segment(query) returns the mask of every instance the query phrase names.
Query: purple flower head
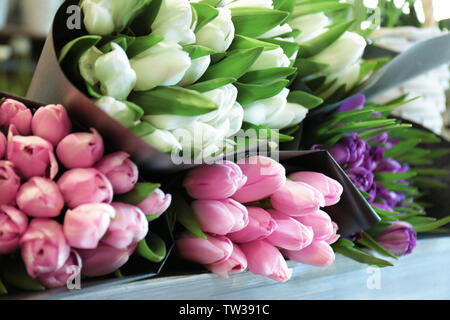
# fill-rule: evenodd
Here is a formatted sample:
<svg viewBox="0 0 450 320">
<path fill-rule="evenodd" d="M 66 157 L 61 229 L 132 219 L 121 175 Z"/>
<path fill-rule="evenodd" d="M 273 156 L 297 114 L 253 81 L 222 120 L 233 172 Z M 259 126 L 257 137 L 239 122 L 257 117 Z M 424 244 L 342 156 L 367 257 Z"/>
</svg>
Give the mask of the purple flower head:
<svg viewBox="0 0 450 320">
<path fill-rule="evenodd" d="M 387 249 L 392 253 L 398 256 L 402 256 L 411 253 L 415 247 L 416 243 L 417 233 L 412 229 L 412 225 L 408 223 L 404 222 L 397 221 L 393 222 L 391 226 L 377 236 L 377 240 L 381 245 Z"/>
<path fill-rule="evenodd" d="M 394 211 L 389 205 L 385 203 L 375 202 L 376 203 L 372 203 L 372 205 L 382 210 L 390 212 L 394 212 Z"/>
<path fill-rule="evenodd" d="M 363 191 L 368 192 L 372 187 L 374 183 L 374 178 L 372 172 L 362 167 L 356 167 L 358 168 L 353 168 L 346 171 L 346 172 L 348 176 L 352 181 L 356 187 Z"/>
<path fill-rule="evenodd" d="M 369 147 L 367 143 L 358 136 L 357 133 L 352 133 L 352 134 L 341 139 L 333 146 L 328 150 L 333 157 L 339 165 L 348 164 L 348 168 L 353 168 L 361 166 L 363 164 L 366 151 Z"/>
<path fill-rule="evenodd" d="M 376 197 L 382 199 L 388 206 L 393 207 L 391 208 L 397 207 L 406 199 L 405 195 L 402 193 L 397 192 L 393 192 L 388 190 L 380 184 L 376 184 Z"/>
<path fill-rule="evenodd" d="M 311 149 L 311 150 L 316 151 L 325 150 L 324 145 L 320 144 L 316 144 L 312 146 Z"/>
<path fill-rule="evenodd" d="M 385 159 L 378 163 L 375 170 L 373 171 L 378 172 L 383 172 L 396 173 L 401 172 L 402 168 L 402 165 L 397 161 L 393 159 L 389 158 L 390 159 Z"/>
<path fill-rule="evenodd" d="M 366 153 L 364 161 L 364 167 L 369 170 L 372 171 L 376 169 L 377 168 L 377 164 L 384 158 L 384 153 L 385 149 L 384 148 L 379 146 L 374 146 L 376 147 L 370 147 L 370 148 L 366 150 Z"/>
<path fill-rule="evenodd" d="M 388 142 L 389 136 L 387 132 L 384 132 L 379 135 L 371 139 L 370 141 L 376 143 L 382 144 L 386 144 Z"/>
<path fill-rule="evenodd" d="M 344 237 L 345 238 L 350 241 L 353 242 L 355 242 L 363 237 L 363 232 L 357 232 L 359 233 L 355 233 L 351 235 Z"/>
<path fill-rule="evenodd" d="M 342 112 L 346 111 L 363 109 L 364 106 L 366 101 L 365 95 L 361 93 L 359 93 L 352 96 L 350 97 L 343 102 L 342 102 L 340 106 L 338 107 L 337 112 Z"/>
</svg>

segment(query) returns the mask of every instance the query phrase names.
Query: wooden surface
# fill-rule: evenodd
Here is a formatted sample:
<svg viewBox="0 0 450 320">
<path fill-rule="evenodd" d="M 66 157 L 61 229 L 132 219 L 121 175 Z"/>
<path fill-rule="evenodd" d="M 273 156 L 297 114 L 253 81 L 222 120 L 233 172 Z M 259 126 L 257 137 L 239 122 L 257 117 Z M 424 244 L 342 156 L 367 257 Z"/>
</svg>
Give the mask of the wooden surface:
<svg viewBox="0 0 450 320">
<path fill-rule="evenodd" d="M 397 261 L 395 267 L 386 268 L 375 270 L 338 255 L 334 265 L 326 268 L 313 267 L 296 264 L 291 264 L 294 269 L 293 278 L 288 282 L 283 284 L 248 273 L 234 275 L 227 279 L 223 279 L 211 274 L 206 274 L 142 280 L 126 284 L 119 284 L 112 286 L 100 285 L 73 291 L 49 292 L 22 297 L 26 299 L 169 299 L 236 299 L 240 300 L 251 299 L 408 299 L 450 299 L 450 237 L 421 239 L 414 253 Z M 368 289 L 367 282 L 374 279 L 374 271 L 378 272 L 381 289 Z"/>
</svg>

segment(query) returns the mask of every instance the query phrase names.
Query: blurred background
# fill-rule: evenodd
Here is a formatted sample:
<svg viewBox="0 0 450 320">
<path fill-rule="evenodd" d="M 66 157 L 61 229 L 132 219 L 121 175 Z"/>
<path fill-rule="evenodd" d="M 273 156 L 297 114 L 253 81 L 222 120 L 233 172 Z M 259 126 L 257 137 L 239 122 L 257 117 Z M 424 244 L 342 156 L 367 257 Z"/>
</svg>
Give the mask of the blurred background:
<svg viewBox="0 0 450 320">
<path fill-rule="evenodd" d="M 51 27 L 53 17 L 63 0 L 0 0 L 0 91 L 6 92 L 21 96 L 25 96 L 46 37 Z M 450 30 L 450 0 L 339 0 L 343 2 L 351 2 L 368 12 L 372 11 L 381 13 L 375 22 L 361 19 L 358 26 L 360 32 L 370 39 L 371 44 L 399 53 L 404 51 L 414 44 L 440 35 Z M 450 80 L 449 66 L 443 66 L 431 72 L 415 79 L 377 98 L 377 102 L 383 102 L 407 93 L 412 97 L 422 97 L 407 105 L 403 106 L 397 111 L 397 115 L 422 124 L 434 132 L 439 133 L 450 139 L 450 92 L 449 88 Z"/>
</svg>

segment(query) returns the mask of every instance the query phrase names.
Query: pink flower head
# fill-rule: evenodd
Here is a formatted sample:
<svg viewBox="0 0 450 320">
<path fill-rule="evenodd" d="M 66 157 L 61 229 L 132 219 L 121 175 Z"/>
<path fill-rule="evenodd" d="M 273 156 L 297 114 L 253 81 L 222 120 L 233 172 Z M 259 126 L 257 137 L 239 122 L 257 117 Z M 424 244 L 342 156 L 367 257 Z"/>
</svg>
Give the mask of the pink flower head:
<svg viewBox="0 0 450 320">
<path fill-rule="evenodd" d="M 2 132 L 0 130 L 0 160 L 4 158 L 6 152 L 7 142 L 6 138 Z"/>
<path fill-rule="evenodd" d="M 165 194 L 162 190 L 158 188 L 143 201 L 137 205 L 146 215 L 154 215 L 159 216 L 165 212 L 170 206 L 172 201 L 172 196 L 169 194 Z"/>
<path fill-rule="evenodd" d="M 177 247 L 181 256 L 186 259 L 199 264 L 207 265 L 215 263 L 220 263 L 226 261 L 231 255 L 233 251 L 233 244 L 226 236 L 218 236 L 206 235 L 207 239 L 199 238 L 187 231 L 186 230 L 177 241 Z"/>
<path fill-rule="evenodd" d="M 137 166 L 129 159 L 130 155 L 124 152 L 117 152 L 106 156 L 96 164 L 96 169 L 103 173 L 108 179 L 111 183 L 115 194 L 123 194 L 133 190 L 138 180 L 139 176 L 139 172 Z"/>
<path fill-rule="evenodd" d="M 6 99 L 0 106 L 0 127 L 4 127 L 8 128 L 10 125 L 14 125 L 18 131 L 22 135 L 29 135 L 31 132 L 31 127 L 32 115 L 31 110 L 22 103 L 18 101 L 11 99 Z"/>
<path fill-rule="evenodd" d="M 332 264 L 335 259 L 335 255 L 333 250 L 327 242 L 323 241 L 313 241 L 309 246 L 301 250 L 297 251 L 283 250 L 283 254 L 289 259 L 301 263 L 316 266 L 328 266 Z"/>
<path fill-rule="evenodd" d="M 248 213 L 248 217 L 249 221 L 247 226 L 241 230 L 236 232 L 230 233 L 228 236 L 233 242 L 242 243 L 265 239 L 273 233 L 277 229 L 278 225 L 277 223 L 268 212 L 261 208 L 257 207 L 247 207 Z"/>
<path fill-rule="evenodd" d="M 53 146 L 57 146 L 58 143 L 65 137 L 70 134 L 72 128 L 72 124 L 67 113 L 65 109 L 62 105 L 48 105 L 48 106 L 39 108 L 33 116 L 31 126 L 32 124 L 32 131 L 35 136 L 38 136 L 50 142 Z"/>
<path fill-rule="evenodd" d="M 314 240 L 324 240 L 329 239 L 335 235 L 335 231 L 334 226 L 331 219 L 327 213 L 321 210 L 316 211 L 318 212 L 303 216 L 299 216 L 294 218 L 306 226 L 311 227 L 314 233 Z"/>
<path fill-rule="evenodd" d="M 13 163 L 9 161 L 0 161 L 0 205 L 15 205 L 15 199 L 21 183 L 19 176 L 15 172 Z"/>
<path fill-rule="evenodd" d="M 42 284 L 47 288 L 56 288 L 63 287 L 67 285 L 69 280 L 73 279 L 81 273 L 82 265 L 81 257 L 79 255 L 76 251 L 72 249 L 68 258 L 62 267 L 54 272 L 50 273 L 44 274 L 39 275 L 37 279 Z"/>
<path fill-rule="evenodd" d="M 0 254 L 7 254 L 11 253 L 20 247 L 20 240 L 21 236 L 25 233 L 28 225 L 28 218 L 24 213 L 13 207 L 5 205 L 1 205 L 0 208 Z"/>
<path fill-rule="evenodd" d="M 246 270 L 248 265 L 247 260 L 244 254 L 237 244 L 233 244 L 233 251 L 231 255 L 227 260 L 217 263 L 206 265 L 205 267 L 212 272 L 224 278 L 228 278 L 229 274 L 233 274 L 240 273 Z"/>
</svg>

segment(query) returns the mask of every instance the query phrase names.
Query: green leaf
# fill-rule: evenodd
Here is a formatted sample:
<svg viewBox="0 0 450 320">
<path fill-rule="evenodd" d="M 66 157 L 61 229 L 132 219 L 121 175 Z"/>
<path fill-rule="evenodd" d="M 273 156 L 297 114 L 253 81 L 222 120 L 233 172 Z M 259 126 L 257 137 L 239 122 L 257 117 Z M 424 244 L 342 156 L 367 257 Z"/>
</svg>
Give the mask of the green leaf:
<svg viewBox="0 0 450 320">
<path fill-rule="evenodd" d="M 348 3 L 343 3 L 335 1 L 327 1 L 319 2 L 315 0 L 313 1 L 297 2 L 296 6 L 291 17 L 292 19 L 301 16 L 308 15 L 321 12 L 333 11 L 338 10 L 350 8 L 353 5 Z"/>
<path fill-rule="evenodd" d="M 0 278 L 0 295 L 6 295 L 8 292 L 6 288 Z"/>
<path fill-rule="evenodd" d="M 413 227 L 414 231 L 419 232 L 426 232 L 431 231 L 435 229 L 439 228 L 449 223 L 450 223 L 450 216 L 447 216 L 447 217 L 431 223 L 422 225 L 416 225 Z"/>
<path fill-rule="evenodd" d="M 145 115 L 158 115 L 162 114 L 171 115 L 169 114 L 184 116 L 196 116 L 208 113 L 217 109 L 217 105 L 212 101 L 206 97 L 195 91 L 179 87 L 169 87 L 161 86 L 148 91 L 133 91 L 127 100 L 131 101 L 143 108 Z"/>
<path fill-rule="evenodd" d="M 247 73 L 242 77 L 239 80 L 240 83 L 265 84 L 270 83 L 276 81 L 285 79 L 289 76 L 295 73 L 297 69 L 296 68 L 281 67 L 277 68 L 270 68 L 261 70 L 251 71 Z"/>
<path fill-rule="evenodd" d="M 133 127 L 129 128 L 135 135 L 139 137 L 143 137 L 148 135 L 151 134 L 156 131 L 156 128 L 155 128 L 150 124 L 146 122 L 139 122 L 138 124 Z"/>
<path fill-rule="evenodd" d="M 6 260 L 2 266 L 2 277 L 4 281 L 10 285 L 15 287 L 19 289 L 30 291 L 45 291 L 45 287 L 41 284 L 37 280 L 32 278 L 28 275 L 27 271 L 23 262 L 20 258 L 17 258 L 13 260 L 10 259 Z"/>
<path fill-rule="evenodd" d="M 184 199 L 181 195 L 176 195 L 173 202 L 174 208 L 174 213 L 175 211 L 177 221 L 181 224 L 194 235 L 199 238 L 207 239 L 206 235 L 203 232 L 199 226 L 192 208 Z"/>
<path fill-rule="evenodd" d="M 213 7 L 215 7 L 219 5 L 222 0 L 203 0 L 199 1 L 199 3 L 209 5 Z"/>
<path fill-rule="evenodd" d="M 450 148 L 438 148 L 440 149 L 435 149 L 429 150 L 430 152 L 428 156 L 433 159 L 441 157 L 446 155 L 450 153 Z"/>
<path fill-rule="evenodd" d="M 375 212 L 381 216 L 385 217 L 389 217 L 397 214 L 397 212 L 392 212 L 384 210 L 381 209 L 373 205 L 372 208 Z M 367 197 L 369 196 L 367 193 Z"/>
<path fill-rule="evenodd" d="M 94 98 L 99 99 L 103 96 L 100 92 L 100 89 L 98 85 L 94 86 L 93 86 L 86 81 L 85 83 L 88 94 Z"/>
<path fill-rule="evenodd" d="M 188 45 L 183 47 L 183 50 L 189 54 L 191 60 L 194 60 L 198 58 L 214 54 L 216 52 L 215 51 L 209 48 L 203 46 L 197 45 Z"/>
<path fill-rule="evenodd" d="M 128 101 L 122 101 L 135 115 L 135 119 L 133 120 L 137 121 L 141 119 L 143 117 L 144 113 L 143 109 L 139 106 L 132 102 Z"/>
<path fill-rule="evenodd" d="M 280 142 L 288 142 L 294 140 L 294 137 L 282 134 L 275 130 L 271 129 L 266 126 L 262 125 L 258 125 L 247 122 L 243 122 L 242 128 L 244 131 L 250 129 L 254 129 L 257 133 L 257 139 L 272 140 L 274 140 Z M 264 133 L 263 137 L 260 136 L 263 131 Z"/>
<path fill-rule="evenodd" d="M 159 184 L 149 183 L 137 183 L 134 189 L 126 194 L 116 196 L 116 200 L 117 202 L 121 202 L 133 205 L 137 205 L 142 202 L 151 194 L 158 188 L 162 185 Z"/>
<path fill-rule="evenodd" d="M 257 37 L 271 30 L 285 21 L 290 14 L 287 12 L 265 8 L 249 7 L 238 7 L 231 9 L 232 15 L 232 19 L 235 29 L 236 34 L 252 37 Z"/>
<path fill-rule="evenodd" d="M 186 88 L 188 89 L 197 91 L 201 93 L 211 91 L 224 86 L 228 84 L 236 82 L 236 78 L 216 78 L 218 79 L 208 80 L 203 82 L 199 82 L 188 87 Z"/>
<path fill-rule="evenodd" d="M 231 45 L 228 50 L 229 51 L 248 49 L 263 47 L 265 51 L 278 49 L 280 47 L 279 45 L 244 36 L 240 35 L 235 35 L 235 37 Z"/>
<path fill-rule="evenodd" d="M 413 180 L 414 185 L 424 189 L 447 189 L 448 185 L 438 180 L 430 178 L 420 177 L 418 177 L 414 179 Z"/>
<path fill-rule="evenodd" d="M 290 91 L 288 98 L 288 102 L 292 103 L 296 103 L 301 105 L 310 110 L 315 108 L 322 104 L 324 100 L 320 98 L 303 91 Z"/>
<path fill-rule="evenodd" d="M 334 244 L 335 246 L 348 247 L 353 247 L 356 245 L 353 242 L 348 240 L 341 237 L 342 238 L 339 238 L 337 242 Z"/>
<path fill-rule="evenodd" d="M 288 85 L 289 81 L 287 80 L 279 80 L 268 84 L 249 84 L 241 83 L 237 82 L 234 84 L 238 90 L 238 102 L 244 107 L 256 101 L 264 99 L 270 98 L 278 94 Z"/>
<path fill-rule="evenodd" d="M 449 170 L 441 169 L 436 169 L 420 168 L 416 168 L 412 170 L 411 171 L 411 172 L 415 172 L 418 175 L 446 175 L 450 174 L 450 172 Z"/>
<path fill-rule="evenodd" d="M 163 239 L 155 233 L 150 233 L 145 239 L 139 241 L 136 249 L 136 253 L 140 256 L 152 262 L 158 263 L 164 260 L 166 256 L 167 252 L 166 245 Z"/>
<path fill-rule="evenodd" d="M 391 262 L 378 258 L 364 251 L 354 247 L 349 247 L 333 246 L 333 248 L 336 252 L 341 254 L 358 262 L 370 265 L 374 265 L 380 267 L 394 266 Z"/>
<path fill-rule="evenodd" d="M 406 153 L 417 146 L 421 141 L 415 140 L 409 140 L 411 141 L 406 141 L 394 146 L 391 148 L 386 150 L 385 153 L 385 157 L 388 158 L 397 158 L 397 157 Z"/>
<path fill-rule="evenodd" d="M 164 37 L 159 35 L 148 35 L 146 36 L 136 37 L 134 41 L 128 46 L 127 50 L 127 54 L 130 60 L 131 59 L 135 57 L 141 53 L 147 50 L 163 40 L 164 40 Z"/>
<path fill-rule="evenodd" d="M 130 25 L 130 29 L 132 30 L 134 34 L 138 36 L 143 36 L 151 34 L 151 27 L 153 23 L 159 12 L 162 2 L 162 0 L 152 0 L 144 6 L 146 7 L 141 8 L 139 13 Z"/>
<path fill-rule="evenodd" d="M 442 140 L 439 137 L 432 133 L 424 131 L 419 129 L 412 128 L 407 130 L 397 129 L 391 130 L 390 135 L 390 136 L 402 139 L 402 138 L 411 139 L 419 139 L 423 141 L 424 142 L 434 143 L 438 143 Z"/>
<path fill-rule="evenodd" d="M 367 60 L 363 60 L 360 66 L 360 74 L 357 83 L 360 83 L 369 73 L 377 71 L 380 68 L 390 60 L 390 57 L 381 57 L 383 58 L 379 58 Z"/>
<path fill-rule="evenodd" d="M 263 39 L 261 40 L 267 42 L 272 43 L 278 45 L 282 48 L 284 52 L 287 57 L 290 57 L 296 53 L 299 49 L 299 45 L 295 42 L 283 41 L 284 40 L 274 39 Z"/>
<path fill-rule="evenodd" d="M 357 132 L 375 128 L 378 128 L 394 124 L 397 121 L 394 119 L 388 119 L 384 120 L 378 120 L 364 121 L 347 125 L 329 130 L 327 133 L 329 135 L 333 135 L 337 133 L 342 133 Z"/>
<path fill-rule="evenodd" d="M 294 66 L 298 68 L 299 76 L 301 77 L 305 77 L 314 74 L 318 73 L 323 70 L 330 66 L 328 65 L 330 64 L 326 64 L 313 61 L 301 58 L 299 58 L 295 61 Z"/>
<path fill-rule="evenodd" d="M 390 258 L 399 259 L 395 255 L 390 252 L 385 248 L 381 245 L 373 238 L 367 233 L 363 231 L 363 237 L 358 240 L 357 241 L 358 244 L 365 246 L 385 256 L 392 257 Z"/>
<path fill-rule="evenodd" d="M 292 13 L 296 5 L 296 0 L 273 0 L 273 3 L 274 9 L 284 11 L 291 13 Z"/>
<path fill-rule="evenodd" d="M 377 129 L 359 133 L 360 138 L 367 141 L 379 135 L 384 132 L 389 132 L 393 130 L 397 130 L 399 129 L 403 130 L 411 128 L 413 126 L 410 124 L 400 124 L 396 123 L 396 124 Z"/>
<path fill-rule="evenodd" d="M 319 53 L 328 47 L 344 34 L 352 25 L 355 21 L 353 20 L 336 25 L 331 29 L 317 37 L 304 43 L 300 45 L 299 52 L 299 58 L 308 58 L 313 56 Z"/>
<path fill-rule="evenodd" d="M 418 174 L 412 171 L 408 171 L 410 172 L 398 173 L 379 172 L 375 172 L 374 176 L 377 181 L 382 181 L 380 182 L 386 181 L 390 182 L 405 179 L 409 179 L 416 176 Z"/>
<path fill-rule="evenodd" d="M 263 51 L 263 47 L 257 47 L 257 48 L 238 50 L 234 52 L 216 64 L 209 67 L 205 74 L 203 76 L 199 81 L 204 81 L 219 78 L 234 78 L 238 79 L 246 73 L 256 61 Z"/>
<path fill-rule="evenodd" d="M 219 10 L 218 10 L 210 5 L 202 3 L 190 3 L 191 5 L 195 10 L 198 16 L 197 25 L 195 29 L 195 33 L 196 33 L 203 27 L 211 21 L 215 19 L 219 14 Z"/>
<path fill-rule="evenodd" d="M 149 221 L 150 222 L 155 220 L 159 218 L 161 216 L 154 214 L 148 214 L 146 215 L 147 221 Z"/>
</svg>

